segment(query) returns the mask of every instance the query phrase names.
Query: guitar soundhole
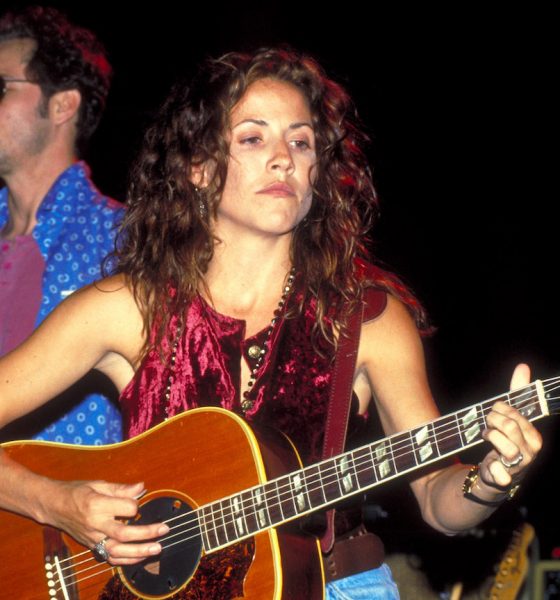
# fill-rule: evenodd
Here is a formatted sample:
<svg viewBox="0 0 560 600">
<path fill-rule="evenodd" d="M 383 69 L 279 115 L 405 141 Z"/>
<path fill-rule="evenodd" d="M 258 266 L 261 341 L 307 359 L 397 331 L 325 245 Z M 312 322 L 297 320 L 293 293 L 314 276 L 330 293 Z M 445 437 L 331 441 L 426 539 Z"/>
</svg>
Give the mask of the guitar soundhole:
<svg viewBox="0 0 560 600">
<path fill-rule="evenodd" d="M 184 586 L 195 572 L 202 553 L 202 543 L 197 518 L 191 507 L 183 500 L 171 497 L 158 497 L 141 506 L 139 515 L 135 520 L 135 524 L 147 524 L 155 522 L 166 522 L 170 528 L 170 532 L 159 540 L 163 549 L 158 557 L 148 559 L 135 565 L 121 567 L 122 577 L 129 589 L 141 596 L 165 597 L 172 594 Z"/>
</svg>

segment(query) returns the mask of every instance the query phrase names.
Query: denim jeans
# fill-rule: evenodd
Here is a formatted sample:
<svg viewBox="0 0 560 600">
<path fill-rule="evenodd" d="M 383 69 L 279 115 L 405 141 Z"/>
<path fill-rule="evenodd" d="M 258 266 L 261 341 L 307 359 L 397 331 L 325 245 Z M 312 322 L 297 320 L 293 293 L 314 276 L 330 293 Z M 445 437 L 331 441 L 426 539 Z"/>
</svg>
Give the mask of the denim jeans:
<svg viewBox="0 0 560 600">
<path fill-rule="evenodd" d="M 354 575 L 328 583 L 326 587 L 326 600 L 399 600 L 400 596 L 388 565 L 384 564 L 381 567 Z"/>
</svg>

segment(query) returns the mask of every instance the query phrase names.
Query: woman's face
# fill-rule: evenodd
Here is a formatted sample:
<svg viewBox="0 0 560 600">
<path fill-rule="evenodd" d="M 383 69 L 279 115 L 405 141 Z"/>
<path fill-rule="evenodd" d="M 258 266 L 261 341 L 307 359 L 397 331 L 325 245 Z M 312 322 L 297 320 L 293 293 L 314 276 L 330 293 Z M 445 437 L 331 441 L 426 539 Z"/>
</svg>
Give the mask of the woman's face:
<svg viewBox="0 0 560 600">
<path fill-rule="evenodd" d="M 220 239 L 232 239 L 231 235 L 284 236 L 291 233 L 299 222 L 308 214 L 312 199 L 312 183 L 316 161 L 315 138 L 311 115 L 306 99 L 297 88 L 286 82 L 268 78 L 259 80 L 249 86 L 242 98 L 232 109 L 230 117 L 230 152 L 227 175 L 220 203 L 217 212 L 216 233 Z"/>
</svg>

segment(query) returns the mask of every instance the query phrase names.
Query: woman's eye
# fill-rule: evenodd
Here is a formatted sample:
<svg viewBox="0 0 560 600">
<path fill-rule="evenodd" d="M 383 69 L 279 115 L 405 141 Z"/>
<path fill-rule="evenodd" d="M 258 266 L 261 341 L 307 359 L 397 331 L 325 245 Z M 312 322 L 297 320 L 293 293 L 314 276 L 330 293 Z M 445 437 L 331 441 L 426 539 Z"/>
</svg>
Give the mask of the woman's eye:
<svg viewBox="0 0 560 600">
<path fill-rule="evenodd" d="M 311 148 L 311 146 L 309 142 L 305 140 L 293 140 L 291 143 L 293 146 L 301 150 L 306 150 Z"/>
<path fill-rule="evenodd" d="M 240 142 L 241 144 L 252 145 L 258 144 L 261 140 L 262 139 L 258 136 L 249 136 L 241 138 Z"/>
</svg>

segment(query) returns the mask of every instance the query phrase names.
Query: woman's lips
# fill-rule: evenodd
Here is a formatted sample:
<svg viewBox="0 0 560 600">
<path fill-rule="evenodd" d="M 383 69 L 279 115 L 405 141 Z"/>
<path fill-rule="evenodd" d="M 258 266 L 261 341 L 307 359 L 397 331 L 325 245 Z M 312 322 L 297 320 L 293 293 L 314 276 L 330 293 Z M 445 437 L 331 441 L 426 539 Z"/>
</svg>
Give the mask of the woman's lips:
<svg viewBox="0 0 560 600">
<path fill-rule="evenodd" d="M 285 183 L 279 182 L 270 185 L 262 189 L 257 192 L 259 194 L 266 194 L 278 196 L 294 196 L 295 193 L 292 187 Z"/>
</svg>

